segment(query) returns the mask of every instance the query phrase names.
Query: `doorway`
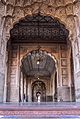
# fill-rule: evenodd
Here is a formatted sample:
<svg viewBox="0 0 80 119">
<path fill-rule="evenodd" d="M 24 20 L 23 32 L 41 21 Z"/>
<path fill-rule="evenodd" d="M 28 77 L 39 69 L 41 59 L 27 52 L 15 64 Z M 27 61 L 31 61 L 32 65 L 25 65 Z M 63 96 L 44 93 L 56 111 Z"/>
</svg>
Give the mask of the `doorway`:
<svg viewBox="0 0 80 119">
<path fill-rule="evenodd" d="M 32 85 L 32 101 L 35 102 L 46 102 L 46 88 L 45 84 L 41 81 L 35 81 Z"/>
</svg>

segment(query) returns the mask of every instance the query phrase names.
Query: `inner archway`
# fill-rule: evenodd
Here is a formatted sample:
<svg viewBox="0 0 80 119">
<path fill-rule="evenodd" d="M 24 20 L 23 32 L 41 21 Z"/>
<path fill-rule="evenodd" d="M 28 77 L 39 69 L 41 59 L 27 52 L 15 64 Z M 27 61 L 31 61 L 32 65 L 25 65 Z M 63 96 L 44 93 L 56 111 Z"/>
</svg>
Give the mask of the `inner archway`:
<svg viewBox="0 0 80 119">
<path fill-rule="evenodd" d="M 32 101 L 35 102 L 46 102 L 46 89 L 45 84 L 41 81 L 40 80 L 38 81 L 33 82 L 32 87 Z"/>
<path fill-rule="evenodd" d="M 50 53 L 47 52 L 39 49 L 35 50 L 34 50 L 29 53 L 26 56 L 25 55 L 21 61 L 22 63 L 21 67 L 22 75 L 24 76 L 22 80 L 23 80 L 24 90 L 23 88 L 23 93 L 25 96 L 25 99 L 21 99 L 24 100 L 27 98 L 28 98 L 27 101 L 31 101 L 36 102 L 41 101 L 39 102 L 54 101 L 55 99 L 55 95 L 57 92 L 56 93 L 57 87 L 57 78 L 55 79 L 56 66 L 56 62 L 57 62 L 55 58 L 53 60 L 53 58 Z M 24 98 L 24 97 L 21 96 L 20 98 Z M 56 85 L 55 83 L 54 79 L 55 81 L 56 79 Z M 26 93 L 25 91 L 26 89 Z"/>
</svg>

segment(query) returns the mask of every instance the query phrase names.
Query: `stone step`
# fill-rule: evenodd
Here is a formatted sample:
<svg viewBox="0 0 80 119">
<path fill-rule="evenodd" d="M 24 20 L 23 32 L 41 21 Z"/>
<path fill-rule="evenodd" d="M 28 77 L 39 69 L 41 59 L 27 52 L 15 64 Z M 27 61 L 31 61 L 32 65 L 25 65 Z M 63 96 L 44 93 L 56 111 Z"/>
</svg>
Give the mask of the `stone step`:
<svg viewBox="0 0 80 119">
<path fill-rule="evenodd" d="M 17 119 L 50 119 L 48 118 L 55 119 L 69 119 L 67 118 L 76 119 L 80 119 L 80 103 L 69 103 L 65 102 L 64 104 L 64 102 L 56 103 L 50 103 L 46 102 L 48 103 L 14 103 L 16 104 L 8 103 L 0 104 L 0 118 L 7 119 L 14 119 L 12 118 Z"/>
</svg>

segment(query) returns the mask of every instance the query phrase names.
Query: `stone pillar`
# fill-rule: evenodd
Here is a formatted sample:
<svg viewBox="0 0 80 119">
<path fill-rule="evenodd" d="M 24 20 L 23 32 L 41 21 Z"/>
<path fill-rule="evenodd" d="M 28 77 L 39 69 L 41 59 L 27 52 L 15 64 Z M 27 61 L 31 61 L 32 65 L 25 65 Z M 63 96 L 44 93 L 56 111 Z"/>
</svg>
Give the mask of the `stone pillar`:
<svg viewBox="0 0 80 119">
<path fill-rule="evenodd" d="M 51 81 L 52 85 L 51 88 L 52 86 L 52 90 L 53 102 L 56 101 L 57 101 L 57 92 L 56 88 L 58 88 L 56 86 L 58 85 L 54 83 L 56 82 L 57 84 L 57 78 L 56 71 L 55 71 L 52 76 L 51 78 L 52 82 Z"/>
<path fill-rule="evenodd" d="M 6 80 L 6 66 L 7 68 L 6 61 L 6 47 L 7 43 L 6 38 L 4 36 L 3 39 L 0 39 L 1 40 L 3 41 L 1 41 L 0 54 L 0 102 L 3 102 L 4 98 L 4 83 L 5 85 L 6 86 L 5 82 Z M 6 100 L 6 97 L 5 98 Z M 5 39 L 4 39 L 4 38 L 5 38 Z M 5 88 L 6 88 L 6 87 L 5 87 Z"/>
<path fill-rule="evenodd" d="M 70 87 L 66 86 L 61 86 L 63 87 L 58 87 L 58 101 L 70 101 Z"/>
<path fill-rule="evenodd" d="M 31 91 L 32 93 L 31 84 L 31 79 L 28 79 L 28 102 L 32 102 L 32 98 Z"/>
<path fill-rule="evenodd" d="M 4 86 L 4 77 L 5 77 L 3 73 L 0 73 L 0 102 L 3 102 L 3 98 Z"/>
<path fill-rule="evenodd" d="M 28 100 L 28 80 L 26 76 L 26 103 Z"/>
<path fill-rule="evenodd" d="M 26 102 L 26 87 L 27 89 L 26 84 L 26 76 L 24 76 L 24 102 Z"/>
<path fill-rule="evenodd" d="M 72 45 L 73 49 L 73 53 L 74 65 L 74 75 L 75 89 L 75 97 L 77 102 L 80 102 L 80 1 L 77 1 L 74 5 L 73 7 L 74 13 L 75 18 L 74 16 L 75 24 L 76 32 L 75 30 L 76 34 L 73 39 Z"/>
<path fill-rule="evenodd" d="M 80 71 L 79 71 L 75 73 L 75 94 L 76 102 L 80 102 Z"/>
<path fill-rule="evenodd" d="M 2 101 L 6 102 L 7 100 L 7 85 L 8 87 L 7 83 L 8 84 L 7 80 L 8 76 L 7 77 L 8 71 L 7 73 L 8 65 L 8 52 L 6 50 L 6 62 L 5 71 L 5 75 L 4 88 L 4 100 Z"/>
<path fill-rule="evenodd" d="M 3 99 L 4 95 L 3 97 L 4 93 L 4 87 L 5 73 L 5 56 L 6 44 L 6 40 L 5 36 L 4 27 L 5 18 L 2 16 L 5 16 L 5 6 L 2 2 L 1 0 L 0 2 L 0 102 L 3 102 Z"/>
<path fill-rule="evenodd" d="M 78 45 L 78 41 L 77 37 L 73 37 L 72 44 L 73 57 L 74 65 L 74 77 L 75 91 L 75 100 L 78 102 L 80 102 L 80 63 L 79 52 Z"/>
<path fill-rule="evenodd" d="M 19 58 L 20 60 L 19 55 L 19 47 L 17 46 L 10 46 L 12 47 L 11 51 L 12 49 L 11 54 L 11 55 L 9 59 L 10 62 L 9 67 L 10 70 L 8 79 L 10 82 L 10 102 L 19 102 L 19 83 L 20 79 L 19 81 L 20 77 L 20 63 Z M 14 53 L 16 55 L 14 58 Z"/>
<path fill-rule="evenodd" d="M 0 53 L 0 102 L 3 102 L 4 92 L 4 84 L 5 80 L 6 68 L 6 56 L 5 58 L 6 54 L 6 44 L 8 44 L 4 41 L 0 50 L 1 50 Z"/>
<path fill-rule="evenodd" d="M 24 102 L 24 97 L 23 99 L 24 95 L 24 81 L 22 71 L 21 73 L 21 102 Z"/>
</svg>

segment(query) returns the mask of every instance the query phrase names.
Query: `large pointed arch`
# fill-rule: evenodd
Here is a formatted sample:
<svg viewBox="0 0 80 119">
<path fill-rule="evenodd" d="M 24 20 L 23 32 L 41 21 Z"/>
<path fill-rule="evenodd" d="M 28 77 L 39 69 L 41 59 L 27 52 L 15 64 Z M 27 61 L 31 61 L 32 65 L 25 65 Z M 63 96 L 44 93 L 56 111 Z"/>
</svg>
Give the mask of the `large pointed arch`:
<svg viewBox="0 0 80 119">
<path fill-rule="evenodd" d="M 64 25 L 57 20 L 57 19 L 50 17 L 52 16 L 47 16 L 41 15 L 40 13 L 32 16 L 27 16 L 23 19 L 21 19 L 17 24 L 13 25 L 15 26 L 11 29 L 10 34 L 12 42 L 24 42 L 28 43 L 33 42 L 37 42 L 42 43 L 40 42 L 44 43 L 42 42 L 47 43 L 66 43 L 68 38 L 69 32 L 66 28 L 65 25 Z"/>
</svg>

